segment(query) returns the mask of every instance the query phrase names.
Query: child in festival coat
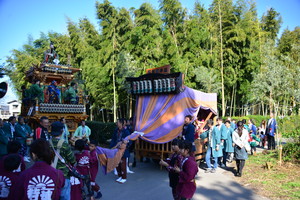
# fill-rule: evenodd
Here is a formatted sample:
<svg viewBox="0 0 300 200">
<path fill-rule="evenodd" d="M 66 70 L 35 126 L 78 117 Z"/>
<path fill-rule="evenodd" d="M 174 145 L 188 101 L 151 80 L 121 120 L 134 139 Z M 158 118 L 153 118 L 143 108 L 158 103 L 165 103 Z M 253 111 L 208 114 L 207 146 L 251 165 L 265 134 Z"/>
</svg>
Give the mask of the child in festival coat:
<svg viewBox="0 0 300 200">
<path fill-rule="evenodd" d="M 257 137 L 257 135 L 249 133 L 249 139 L 248 141 L 250 145 L 251 149 L 251 155 L 257 156 L 256 155 L 256 148 L 258 145 L 260 141 L 260 139 L 261 138 Z"/>
<path fill-rule="evenodd" d="M 91 182 L 92 190 L 97 193 L 95 197 L 97 199 L 101 198 L 102 197 L 102 193 L 100 192 L 100 188 L 98 184 L 95 182 L 98 171 L 98 166 L 99 166 L 98 162 L 97 151 L 96 153 L 97 142 L 93 140 L 91 140 L 89 145 L 90 153 L 90 168 Z"/>
<path fill-rule="evenodd" d="M 43 199 L 59 200 L 60 198 L 61 190 L 64 186 L 65 180 L 63 173 L 59 170 L 52 167 L 51 164 L 54 159 L 54 154 L 47 140 L 42 139 L 38 139 L 33 142 L 30 148 L 30 153 L 32 160 L 36 162 L 29 168 L 20 174 L 18 179 L 16 183 L 11 189 L 8 199 L 11 200 L 25 200 L 32 199 L 45 200 Z"/>
<path fill-rule="evenodd" d="M 167 167 L 166 168 L 169 172 L 169 184 L 172 189 L 172 192 L 174 200 L 178 199 L 176 188 L 178 184 L 179 178 L 179 174 L 174 171 L 174 167 L 179 167 L 181 162 L 182 158 L 180 154 L 179 146 L 178 145 L 181 141 L 182 140 L 174 139 L 172 142 L 172 150 L 174 153 L 169 157 L 171 158 L 167 158 L 166 161 L 161 160 L 160 163 L 160 165 Z"/>
<path fill-rule="evenodd" d="M 198 171 L 198 167 L 194 157 L 190 156 L 190 154 L 192 151 L 192 145 L 191 143 L 187 141 L 183 141 L 183 142 L 179 144 L 179 146 L 180 152 L 183 158 L 182 159 L 180 167 L 174 167 L 174 171 L 179 174 L 179 180 L 178 184 L 176 188 L 176 192 L 178 196 L 178 200 L 187 200 L 192 198 L 196 190 L 196 188 L 195 177 Z"/>
<path fill-rule="evenodd" d="M 17 182 L 19 173 L 16 173 L 15 170 L 19 169 L 21 164 L 21 159 L 19 155 L 17 154 L 11 154 L 7 156 L 6 156 L 3 161 L 3 168 L 0 168 L 0 198 L 1 200 L 5 200 L 8 199 L 8 196 L 10 192 L 10 188 Z"/>
<path fill-rule="evenodd" d="M 4 163 L 4 159 L 8 156 L 11 155 L 16 154 L 20 157 L 21 161 L 21 164 L 18 169 L 15 170 L 15 173 L 19 174 L 23 171 L 24 171 L 26 167 L 23 156 L 17 153 L 19 152 L 21 148 L 21 144 L 17 141 L 9 141 L 7 145 L 7 150 L 8 154 L 4 156 L 3 157 L 1 161 L 0 162 L 0 168 L 3 168 Z"/>
<path fill-rule="evenodd" d="M 85 141 L 81 139 L 80 139 L 75 142 L 75 148 L 77 151 L 76 153 L 75 151 L 75 156 L 77 163 L 77 164 L 76 168 L 79 173 L 85 176 L 91 177 L 90 176 L 90 154 L 88 150 L 84 150 L 85 148 Z M 74 180 L 75 185 L 71 185 L 71 199 L 73 200 L 82 199 L 81 194 L 81 189 L 78 184 L 75 184 L 79 182 L 75 179 Z M 89 179 L 85 179 L 83 180 L 79 180 L 81 184 L 80 185 L 81 186 L 86 187 L 88 192 L 87 196 L 92 196 L 92 194 L 90 186 L 90 181 Z M 79 191 L 79 187 L 80 189 L 80 194 Z"/>
</svg>

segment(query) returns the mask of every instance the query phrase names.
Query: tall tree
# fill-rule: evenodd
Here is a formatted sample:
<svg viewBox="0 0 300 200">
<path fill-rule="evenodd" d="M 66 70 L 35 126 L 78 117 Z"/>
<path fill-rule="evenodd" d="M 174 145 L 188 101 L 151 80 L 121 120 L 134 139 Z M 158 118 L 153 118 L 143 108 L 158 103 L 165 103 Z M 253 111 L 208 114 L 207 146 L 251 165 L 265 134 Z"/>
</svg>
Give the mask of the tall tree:
<svg viewBox="0 0 300 200">
<path fill-rule="evenodd" d="M 166 34 L 167 38 L 166 42 L 172 42 L 166 45 L 171 47 L 169 48 L 175 47 L 175 50 L 171 50 L 171 51 L 175 51 L 176 54 L 171 58 L 173 66 L 174 71 L 182 71 L 182 66 L 184 63 L 183 59 L 182 61 L 183 51 L 181 47 L 182 44 L 185 39 L 184 28 L 184 20 L 186 16 L 186 11 L 178 0 L 160 0 L 160 11 L 162 15 L 162 19 L 164 23 L 166 29 L 169 33 L 171 36 L 172 40 L 171 41 L 168 35 L 167 36 Z"/>
<path fill-rule="evenodd" d="M 270 39 L 275 40 L 276 38 L 282 23 L 282 19 L 280 15 L 274 8 L 270 8 L 265 15 L 262 16 L 262 20 L 261 21 L 262 25 L 262 29 L 268 33 Z"/>
<path fill-rule="evenodd" d="M 96 3 L 97 13 L 98 19 L 100 20 L 100 24 L 102 27 L 102 34 L 104 38 L 101 45 L 102 46 L 101 53 L 104 57 L 102 62 L 103 66 L 104 67 L 108 69 L 107 72 L 110 72 L 112 76 L 113 94 L 113 111 L 114 121 L 116 121 L 117 117 L 117 98 L 115 70 L 116 64 L 116 55 L 120 45 L 118 42 L 118 37 L 116 29 L 117 23 L 117 18 L 118 12 L 115 7 L 111 5 L 111 3 L 107 0 L 106 0 L 102 3 Z"/>
<path fill-rule="evenodd" d="M 183 9 L 181 3 L 177 0 L 160 0 L 160 10 L 162 13 L 162 19 L 165 24 L 167 28 L 171 34 L 178 51 L 179 53 L 180 38 L 183 31 L 183 26 L 184 20 L 186 13 L 185 9 Z"/>
<path fill-rule="evenodd" d="M 124 49 L 126 49 L 123 42 L 127 40 L 125 38 L 130 37 L 130 32 L 132 28 L 132 22 L 130 17 L 130 13 L 126 9 L 122 9 L 119 11 L 107 0 L 102 3 L 96 3 L 97 13 L 98 19 L 100 20 L 100 24 L 102 32 L 101 41 L 101 48 L 99 52 L 100 57 L 101 61 L 101 66 L 106 73 L 112 78 L 107 81 L 112 84 L 113 98 L 113 109 L 114 121 L 117 117 L 117 101 L 118 97 L 116 81 L 116 66 L 118 55 Z M 110 96 L 108 89 L 108 96 Z M 109 101 L 109 97 L 107 100 Z"/>
<path fill-rule="evenodd" d="M 226 35 L 226 30 L 231 29 L 236 22 L 236 18 L 234 15 L 234 8 L 231 0 L 214 0 L 210 8 L 209 7 L 210 15 L 216 27 L 215 32 L 216 30 L 215 35 L 216 35 L 218 39 L 216 44 L 214 48 L 218 52 L 219 56 L 218 63 L 216 63 L 214 67 L 215 67 L 219 70 L 222 84 L 221 96 L 222 108 L 222 116 L 225 116 L 226 111 L 225 92 L 226 94 L 225 88 L 226 82 L 225 84 L 224 76 L 224 72 L 229 69 L 230 69 L 230 64 L 225 61 L 231 61 L 228 59 L 224 59 L 224 56 L 226 56 L 226 53 L 230 54 L 230 49 L 226 47 L 225 42 L 224 38 L 229 39 L 228 36 L 229 34 Z"/>
<path fill-rule="evenodd" d="M 140 74 L 143 74 L 147 68 L 152 68 L 157 66 L 161 59 L 163 54 L 163 50 L 162 27 L 162 22 L 158 13 L 150 4 L 145 3 L 140 6 L 140 8 L 134 11 L 134 18 L 135 26 L 132 32 L 131 41 L 132 47 L 131 51 L 135 58 L 141 68 L 139 70 Z"/>
</svg>

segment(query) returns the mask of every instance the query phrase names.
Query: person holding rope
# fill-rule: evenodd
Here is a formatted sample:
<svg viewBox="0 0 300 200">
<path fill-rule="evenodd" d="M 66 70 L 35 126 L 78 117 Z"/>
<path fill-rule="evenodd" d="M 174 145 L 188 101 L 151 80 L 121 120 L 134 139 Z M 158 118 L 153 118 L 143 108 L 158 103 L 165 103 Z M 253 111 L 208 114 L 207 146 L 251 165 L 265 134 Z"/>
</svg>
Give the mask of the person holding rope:
<svg viewBox="0 0 300 200">
<path fill-rule="evenodd" d="M 178 198 L 178 200 L 188 200 L 192 198 L 196 190 L 196 186 L 195 177 L 198 172 L 198 167 L 196 162 L 194 156 L 191 155 L 192 151 L 192 145 L 193 144 L 188 141 L 184 141 L 181 143 L 179 143 L 180 155 L 181 153 L 182 159 L 179 167 L 177 166 L 174 167 L 174 171 L 179 174 L 179 178 L 178 183 L 176 187 L 176 194 Z"/>
<path fill-rule="evenodd" d="M 118 119 L 117 122 L 117 127 L 113 134 L 112 139 L 110 144 L 110 148 L 117 148 L 123 141 L 126 137 L 130 135 L 130 133 L 126 127 L 126 120 L 124 119 Z M 127 166 L 126 161 L 127 159 L 130 155 L 129 148 L 128 148 L 131 142 L 130 141 L 127 145 L 126 149 L 120 162 L 117 168 L 118 177 L 120 177 L 115 181 L 122 184 L 126 182 L 127 180 Z"/>
<path fill-rule="evenodd" d="M 64 131 L 64 124 L 58 121 L 51 123 L 51 130 L 52 140 L 50 140 L 50 143 L 52 143 L 54 150 L 57 151 L 67 164 L 69 164 L 74 165 L 76 162 L 75 158 L 70 146 L 64 139 L 62 136 Z M 56 154 L 56 156 L 54 160 L 53 167 L 62 171 L 65 178 L 65 183 L 63 188 L 62 188 L 60 200 L 70 200 L 71 190 L 70 178 L 69 169 L 66 165 L 66 164 L 61 161 L 61 158 L 60 160 Z"/>
</svg>

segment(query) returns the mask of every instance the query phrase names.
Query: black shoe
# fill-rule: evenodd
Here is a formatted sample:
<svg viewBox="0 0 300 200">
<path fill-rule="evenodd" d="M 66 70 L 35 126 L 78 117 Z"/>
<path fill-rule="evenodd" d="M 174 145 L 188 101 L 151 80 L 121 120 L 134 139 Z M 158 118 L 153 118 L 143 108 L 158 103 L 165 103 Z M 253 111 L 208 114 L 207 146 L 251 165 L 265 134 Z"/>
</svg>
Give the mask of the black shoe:
<svg viewBox="0 0 300 200">
<path fill-rule="evenodd" d="M 136 167 L 136 162 L 133 162 L 132 167 Z"/>
<path fill-rule="evenodd" d="M 237 173 L 236 175 L 237 177 L 241 177 L 243 175 L 241 173 Z"/>
<path fill-rule="evenodd" d="M 99 191 L 98 190 L 96 197 L 95 195 L 95 199 L 100 199 L 102 197 L 102 193 Z"/>
</svg>

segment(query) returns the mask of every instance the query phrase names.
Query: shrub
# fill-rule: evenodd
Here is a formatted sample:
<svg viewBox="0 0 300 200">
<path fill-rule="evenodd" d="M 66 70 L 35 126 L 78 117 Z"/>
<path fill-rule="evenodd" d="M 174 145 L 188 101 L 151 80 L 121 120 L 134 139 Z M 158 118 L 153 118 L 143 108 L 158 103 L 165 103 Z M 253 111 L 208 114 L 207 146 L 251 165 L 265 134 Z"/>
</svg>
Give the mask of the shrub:
<svg viewBox="0 0 300 200">
<path fill-rule="evenodd" d="M 290 161 L 296 163 L 300 163 L 300 142 L 298 141 L 299 142 L 292 143 L 288 143 L 283 146 L 282 154 L 283 156 L 283 160 L 286 161 Z"/>
<path fill-rule="evenodd" d="M 108 139 L 111 139 L 113 133 L 116 128 L 116 124 L 111 122 L 112 123 L 106 123 L 95 121 L 87 121 L 86 124 L 91 130 L 91 134 L 90 139 L 96 140 L 97 141 L 101 144 L 106 144 Z"/>
<path fill-rule="evenodd" d="M 292 138 L 298 140 L 299 140 L 300 132 L 300 116 L 298 115 L 296 116 L 288 116 L 278 120 L 278 125 L 280 133 L 282 133 L 282 136 L 288 138 Z"/>
<path fill-rule="evenodd" d="M 248 116 L 238 117 L 231 117 L 231 118 L 236 120 L 237 121 L 242 121 L 244 119 L 248 121 L 250 119 L 252 119 L 253 120 L 255 125 L 258 127 L 259 127 L 262 121 L 262 120 L 266 120 L 266 123 L 269 118 L 268 116 L 256 115 L 246 115 Z"/>
</svg>

